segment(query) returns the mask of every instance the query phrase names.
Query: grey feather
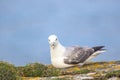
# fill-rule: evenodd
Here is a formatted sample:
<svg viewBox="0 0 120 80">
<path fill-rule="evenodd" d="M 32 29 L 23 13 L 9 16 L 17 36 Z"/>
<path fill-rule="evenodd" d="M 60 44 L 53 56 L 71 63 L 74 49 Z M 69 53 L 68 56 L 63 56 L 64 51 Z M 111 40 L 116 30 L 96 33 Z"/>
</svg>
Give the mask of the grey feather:
<svg viewBox="0 0 120 80">
<path fill-rule="evenodd" d="M 67 47 L 66 50 L 65 54 L 66 58 L 64 59 L 64 63 L 69 64 L 74 64 L 83 63 L 87 58 L 88 60 L 88 56 L 89 57 L 94 53 L 94 49 L 86 47 L 72 46 L 74 47 Z"/>
</svg>

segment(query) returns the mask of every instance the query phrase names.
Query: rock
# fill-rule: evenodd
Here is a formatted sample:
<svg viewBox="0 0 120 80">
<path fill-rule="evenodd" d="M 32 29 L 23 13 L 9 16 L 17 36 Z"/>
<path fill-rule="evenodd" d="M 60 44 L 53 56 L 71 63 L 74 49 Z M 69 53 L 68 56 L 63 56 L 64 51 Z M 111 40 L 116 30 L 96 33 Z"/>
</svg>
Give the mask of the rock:
<svg viewBox="0 0 120 80">
<path fill-rule="evenodd" d="M 76 68 L 78 67 L 69 70 L 64 74 L 58 76 L 46 77 L 41 77 L 34 79 L 27 78 L 23 80 L 107 80 L 105 79 L 110 80 L 120 80 L 120 78 L 115 77 L 115 76 L 116 75 L 118 74 L 119 75 L 120 72 L 118 71 L 119 73 L 115 74 L 114 76 L 114 74 L 110 74 L 112 75 L 111 77 L 113 78 L 106 77 L 106 73 L 107 74 L 114 71 L 120 70 L 120 61 L 116 61 L 118 62 L 107 62 L 109 63 L 105 62 L 94 63 L 90 63 L 80 68 Z M 75 72 L 76 70 L 76 73 L 73 74 L 73 72 Z M 86 70 L 89 70 L 87 73 Z M 114 77 L 112 77 L 113 75 Z"/>
<path fill-rule="evenodd" d="M 69 75 L 64 76 L 52 77 L 42 77 L 38 80 L 93 80 L 94 78 L 95 77 L 88 76 L 85 74 L 80 74 L 78 75 L 71 75 L 73 76 Z"/>
<path fill-rule="evenodd" d="M 87 76 L 90 76 L 96 74 L 96 72 L 90 72 L 92 73 L 88 73 Z"/>
<path fill-rule="evenodd" d="M 93 80 L 95 78 L 88 76 L 74 76 L 73 79 L 76 80 Z"/>
<path fill-rule="evenodd" d="M 112 77 L 112 78 L 107 79 L 109 80 L 120 80 L 120 78 L 116 77 Z"/>
</svg>

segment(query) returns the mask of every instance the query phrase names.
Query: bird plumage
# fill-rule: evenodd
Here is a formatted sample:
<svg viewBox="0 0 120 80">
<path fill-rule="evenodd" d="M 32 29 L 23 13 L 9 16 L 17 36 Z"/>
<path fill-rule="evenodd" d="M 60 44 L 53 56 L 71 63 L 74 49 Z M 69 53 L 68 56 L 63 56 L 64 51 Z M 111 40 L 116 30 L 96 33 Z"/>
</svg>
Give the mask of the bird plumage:
<svg viewBox="0 0 120 80">
<path fill-rule="evenodd" d="M 77 65 L 86 63 L 87 62 L 98 55 L 99 54 L 103 52 L 104 52 L 104 51 L 103 47 L 105 46 L 98 46 L 89 48 L 89 47 L 71 46 L 73 47 L 65 47 L 62 45 L 60 43 L 56 35 L 50 35 L 48 39 L 49 40 L 50 48 L 51 57 L 51 61 L 54 67 L 59 68 L 65 68 Z"/>
</svg>

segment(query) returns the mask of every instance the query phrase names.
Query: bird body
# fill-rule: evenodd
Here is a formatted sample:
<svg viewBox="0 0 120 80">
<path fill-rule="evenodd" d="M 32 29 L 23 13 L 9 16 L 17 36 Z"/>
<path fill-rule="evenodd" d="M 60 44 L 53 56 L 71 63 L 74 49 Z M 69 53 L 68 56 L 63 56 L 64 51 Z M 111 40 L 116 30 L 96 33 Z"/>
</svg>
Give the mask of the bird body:
<svg viewBox="0 0 120 80">
<path fill-rule="evenodd" d="M 63 47 L 60 43 L 59 46 L 54 47 L 56 48 L 52 48 L 50 49 L 51 57 L 51 61 L 53 66 L 57 68 L 61 68 L 70 67 L 74 65 L 69 65 L 64 63 L 64 59 L 67 58 L 63 56 L 65 51 L 65 47 Z"/>
<path fill-rule="evenodd" d="M 82 65 L 84 64 L 95 57 L 99 54 L 105 51 L 103 48 L 105 46 L 98 46 L 90 48 L 88 47 L 83 47 L 77 46 L 65 47 L 62 45 L 61 44 L 58 39 L 56 35 L 50 35 L 48 39 L 49 41 L 50 46 L 51 60 L 53 66 L 57 68 L 64 68 L 71 67 L 77 65 Z"/>
</svg>

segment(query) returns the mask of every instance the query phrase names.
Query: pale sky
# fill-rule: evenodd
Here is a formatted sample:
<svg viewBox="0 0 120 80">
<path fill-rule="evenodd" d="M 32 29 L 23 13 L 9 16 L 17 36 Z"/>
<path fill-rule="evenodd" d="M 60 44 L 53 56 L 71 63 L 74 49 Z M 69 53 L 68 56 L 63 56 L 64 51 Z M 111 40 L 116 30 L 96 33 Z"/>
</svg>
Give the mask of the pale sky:
<svg viewBox="0 0 120 80">
<path fill-rule="evenodd" d="M 74 45 L 87 46 L 91 47 L 94 46 L 105 45 L 107 50 L 108 51 L 96 57 L 93 61 L 105 61 L 120 60 L 120 7 L 120 0 L 74 0 L 76 1 L 70 0 L 0 0 L 0 61 L 6 61 L 16 65 L 25 65 L 29 63 L 36 62 L 38 62 L 46 64 L 51 64 L 48 40 L 48 36 L 51 34 L 56 34 L 58 37 L 61 43 L 65 46 L 70 46 Z"/>
</svg>

